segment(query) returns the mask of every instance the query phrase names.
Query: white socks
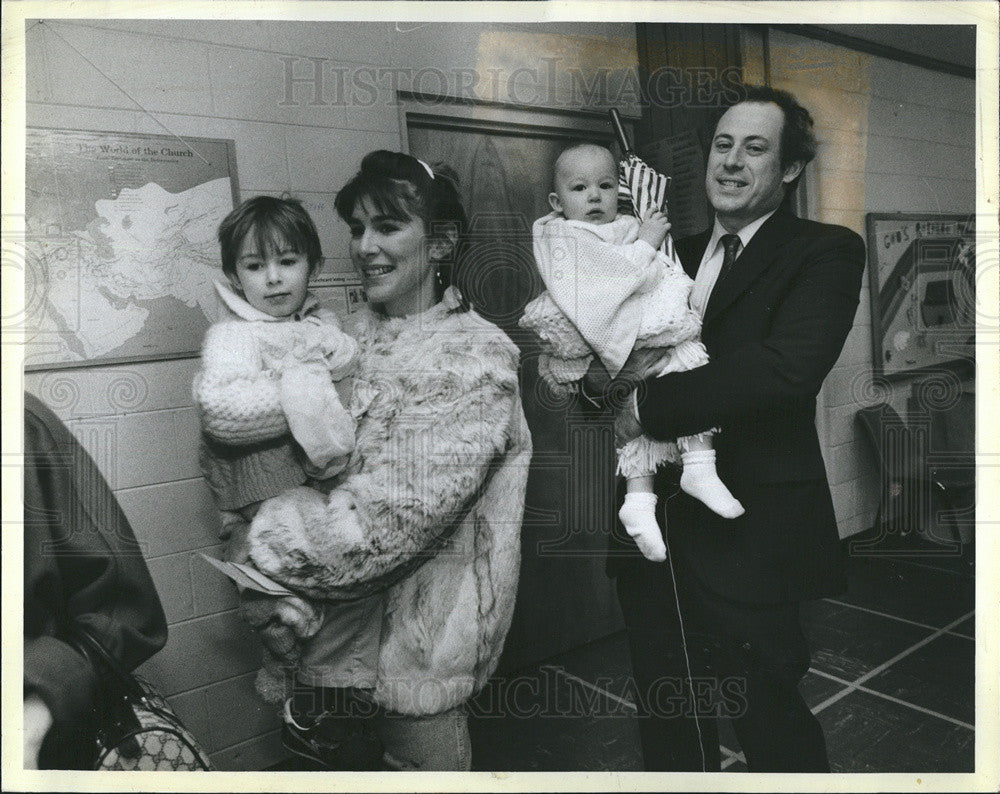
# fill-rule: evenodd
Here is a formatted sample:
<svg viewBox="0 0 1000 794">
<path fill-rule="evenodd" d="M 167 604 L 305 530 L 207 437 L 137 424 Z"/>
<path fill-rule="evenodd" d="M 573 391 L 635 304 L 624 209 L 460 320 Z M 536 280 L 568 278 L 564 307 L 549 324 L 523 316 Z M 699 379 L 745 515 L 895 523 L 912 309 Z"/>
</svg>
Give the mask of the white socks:
<svg viewBox="0 0 1000 794">
<path fill-rule="evenodd" d="M 657 498 L 653 492 L 630 492 L 625 495 L 624 502 L 618 514 L 627 532 L 634 540 L 646 559 L 656 562 L 663 562 L 666 558 L 666 548 L 655 514 Z"/>
<path fill-rule="evenodd" d="M 734 498 L 728 489 L 718 476 L 715 466 L 715 450 L 682 452 L 683 471 L 680 480 L 680 487 L 686 493 L 699 500 L 720 516 L 731 519 L 742 515 L 745 511 L 739 501 Z"/>
<path fill-rule="evenodd" d="M 733 496 L 718 476 L 715 466 L 716 455 L 714 449 L 682 452 L 683 469 L 680 480 L 680 487 L 686 493 L 700 501 L 720 516 L 729 519 L 737 518 L 745 512 L 743 506 Z M 656 519 L 657 495 L 647 491 L 627 492 L 618 514 L 628 534 L 633 538 L 644 557 L 650 561 L 661 562 L 666 559 L 666 549 L 662 533 Z"/>
</svg>

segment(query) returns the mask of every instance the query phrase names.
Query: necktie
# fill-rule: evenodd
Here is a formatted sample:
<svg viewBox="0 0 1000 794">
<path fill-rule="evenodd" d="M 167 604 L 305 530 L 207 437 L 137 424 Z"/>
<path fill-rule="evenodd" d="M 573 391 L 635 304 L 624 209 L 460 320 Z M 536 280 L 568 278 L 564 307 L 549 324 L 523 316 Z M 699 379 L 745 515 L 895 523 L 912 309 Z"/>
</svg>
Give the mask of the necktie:
<svg viewBox="0 0 1000 794">
<path fill-rule="evenodd" d="M 731 269 L 736 258 L 741 241 L 738 235 L 734 234 L 726 234 L 719 239 L 724 248 L 724 256 L 722 265 L 717 279 L 717 283 L 722 281 L 727 275 Z"/>
</svg>

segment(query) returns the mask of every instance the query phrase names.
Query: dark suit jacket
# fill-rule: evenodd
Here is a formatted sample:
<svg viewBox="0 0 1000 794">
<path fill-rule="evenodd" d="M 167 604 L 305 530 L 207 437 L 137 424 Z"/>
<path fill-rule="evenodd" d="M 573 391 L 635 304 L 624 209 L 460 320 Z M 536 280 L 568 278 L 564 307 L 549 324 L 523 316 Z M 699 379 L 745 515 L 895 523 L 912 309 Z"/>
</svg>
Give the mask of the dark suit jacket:
<svg viewBox="0 0 1000 794">
<path fill-rule="evenodd" d="M 714 439 L 719 475 L 747 511 L 736 520 L 725 520 L 682 492 L 666 499 L 668 536 L 673 554 L 681 554 L 701 581 L 717 594 L 743 602 L 768 603 L 825 596 L 843 588 L 842 560 L 834 512 L 815 425 L 816 395 L 841 351 L 856 312 L 866 254 L 861 237 L 845 228 L 799 219 L 782 207 L 760 227 L 727 276 L 716 284 L 707 306 L 702 334 L 711 362 L 697 369 L 649 379 L 639 409 L 641 423 L 650 435 L 664 440 L 720 427 Z M 694 278 L 710 235 L 708 231 L 677 242 L 677 251 L 687 272 Z M 660 495 L 675 492 L 676 472 L 660 475 Z"/>
</svg>

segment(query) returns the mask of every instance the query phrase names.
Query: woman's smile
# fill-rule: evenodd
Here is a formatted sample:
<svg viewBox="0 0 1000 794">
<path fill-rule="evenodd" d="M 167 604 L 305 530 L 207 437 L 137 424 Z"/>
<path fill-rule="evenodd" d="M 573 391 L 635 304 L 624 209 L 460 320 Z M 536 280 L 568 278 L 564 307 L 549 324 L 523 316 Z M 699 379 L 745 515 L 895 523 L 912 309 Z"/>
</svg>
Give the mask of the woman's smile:
<svg viewBox="0 0 1000 794">
<path fill-rule="evenodd" d="M 416 217 L 400 218 L 385 214 L 368 198 L 362 198 L 355 207 L 349 222 L 351 233 L 350 253 L 356 269 L 360 274 L 369 303 L 380 306 L 382 311 L 391 316 L 403 316 L 420 312 L 434 304 L 434 264 L 428 256 L 428 241 L 423 219 Z"/>
</svg>

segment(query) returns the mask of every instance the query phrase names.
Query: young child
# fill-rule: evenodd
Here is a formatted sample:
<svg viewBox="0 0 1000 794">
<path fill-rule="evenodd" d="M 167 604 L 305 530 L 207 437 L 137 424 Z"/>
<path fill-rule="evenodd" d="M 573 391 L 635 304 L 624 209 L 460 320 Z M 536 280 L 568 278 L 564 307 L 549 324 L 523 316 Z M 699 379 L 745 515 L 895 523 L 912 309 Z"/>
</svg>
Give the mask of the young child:
<svg viewBox="0 0 1000 794">
<path fill-rule="evenodd" d="M 651 211 L 643 219 L 617 214 L 618 168 L 611 151 L 603 147 L 585 143 L 568 146 L 555 161 L 554 190 L 548 197 L 554 212 L 537 220 L 533 227 L 534 256 L 547 290 L 527 306 L 519 325 L 537 333 L 545 348 L 538 365 L 543 378 L 558 389 L 583 377 L 595 354 L 614 377 L 620 372 L 633 348 L 664 348 L 664 355 L 653 369 L 658 375 L 691 369 L 709 361 L 700 339 L 700 317 L 687 303 L 693 283 L 679 264 L 658 250 L 671 228 L 663 212 Z M 626 496 L 618 515 L 647 560 L 664 561 L 665 547 L 655 516 L 656 497 L 653 491 L 653 473 L 657 465 L 676 458 L 675 446 L 643 436 L 618 449 L 618 471 L 627 479 Z M 711 431 L 677 440 L 682 465 L 681 488 L 724 517 L 734 518 L 745 512 L 716 474 Z"/>
<path fill-rule="evenodd" d="M 322 261 L 320 241 L 312 220 L 297 200 L 259 196 L 244 202 L 221 222 L 218 234 L 226 283 L 215 283 L 226 316 L 209 328 L 193 390 L 203 424 L 201 468 L 223 515 L 224 538 L 230 538 L 228 559 L 246 563 L 245 539 L 248 528 L 262 501 L 304 483 L 329 493 L 329 479 L 344 468 L 355 441 L 355 420 L 341 402 L 338 389 L 348 398 L 358 350 L 355 340 L 343 332 L 334 313 L 323 309 L 307 289 L 308 280 Z M 295 665 L 326 618 L 343 626 L 344 667 L 329 671 L 333 687 L 364 688 L 373 686 L 378 657 L 382 615 L 379 595 L 357 601 L 324 605 L 293 596 L 282 599 L 282 611 L 294 632 L 271 638 L 270 647 L 283 646 L 279 658 L 265 651 L 265 668 L 257 683 L 262 695 L 274 701 L 286 694 L 284 670 Z M 250 593 L 244 595 L 243 615 L 255 626 L 254 606 L 265 606 Z"/>
</svg>

